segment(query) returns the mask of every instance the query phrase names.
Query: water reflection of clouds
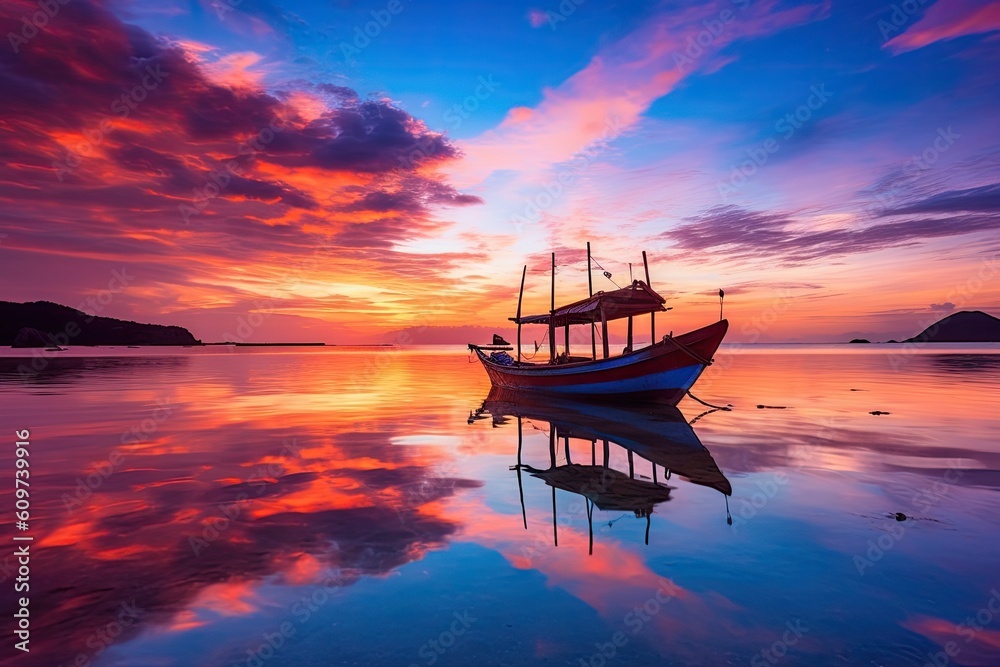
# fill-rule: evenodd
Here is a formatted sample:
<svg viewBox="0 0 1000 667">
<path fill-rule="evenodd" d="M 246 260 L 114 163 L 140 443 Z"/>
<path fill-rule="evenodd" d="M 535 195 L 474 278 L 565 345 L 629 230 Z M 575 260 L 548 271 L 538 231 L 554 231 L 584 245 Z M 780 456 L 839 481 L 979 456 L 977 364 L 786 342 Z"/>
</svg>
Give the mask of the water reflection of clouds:
<svg viewBox="0 0 1000 667">
<path fill-rule="evenodd" d="M 12 393 L 18 415 L 32 423 L 39 454 L 33 463 L 42 481 L 32 509 L 37 534 L 32 563 L 42 575 L 32 580 L 32 596 L 38 610 L 34 628 L 40 640 L 20 662 L 49 667 L 95 651 L 86 644 L 96 630 L 113 622 L 124 601 L 144 610 L 118 641 L 124 641 L 151 626 L 196 628 L 211 621 L 204 609 L 240 614 L 253 613 L 256 586 L 274 576 L 299 583 L 334 568 L 345 586 L 361 577 L 385 574 L 449 542 L 459 525 L 433 510 L 435 504 L 481 482 L 439 475 L 440 454 L 428 456 L 423 448 L 395 446 L 394 442 L 412 433 L 382 418 L 366 425 L 335 415 L 274 427 L 287 421 L 243 411 L 225 399 L 244 381 L 199 371 L 193 378 L 184 375 L 205 361 L 176 357 L 148 358 L 57 358 L 29 382 L 29 392 Z M 172 417 L 138 443 L 122 446 L 120 435 L 150 410 L 150 391 L 141 387 L 159 383 L 163 391 L 187 391 L 190 399 L 177 401 Z M 67 505 L 82 480 L 112 451 L 120 451 L 123 462 L 84 497 Z M 53 418 L 55 396 L 30 390 L 56 384 L 66 386 L 59 405 L 78 404 L 79 426 Z M 89 403 L 86 393 L 95 389 L 117 397 L 117 402 Z M 197 399 L 199 382 L 214 385 L 212 405 Z M 298 446 L 291 452 L 281 450 L 293 430 Z M 18 360 L 3 360 L 1 372 L 16 372 Z"/>
<path fill-rule="evenodd" d="M 937 368 L 947 371 L 959 373 L 988 373 L 1000 370 L 1000 354 L 943 354 L 930 357 L 930 362 Z"/>
<path fill-rule="evenodd" d="M 352 591 L 386 592 L 377 605 L 351 598 L 350 608 L 329 609 L 331 620 L 357 615 L 379 620 L 389 614 L 381 605 L 434 606 L 425 599 L 402 599 L 426 573 L 430 596 L 448 596 L 456 585 L 482 601 L 502 596 L 520 619 L 518 659 L 530 663 L 547 636 L 564 638 L 551 655 L 574 661 L 616 630 L 671 577 L 671 597 L 627 647 L 695 661 L 709 644 L 744 663 L 796 614 L 816 629 L 794 649 L 818 659 L 831 640 L 865 644 L 857 655 L 892 663 L 905 640 L 925 654 L 949 629 L 919 619 L 948 618 L 979 604 L 976 569 L 997 552 L 981 531 L 995 524 L 989 478 L 1000 466 L 995 438 L 995 394 L 981 388 L 996 376 L 924 355 L 900 372 L 890 372 L 879 355 L 745 354 L 719 376 L 703 399 L 735 403 L 736 411 L 710 413 L 695 424 L 696 435 L 732 483 L 734 513 L 763 480 L 787 472 L 789 483 L 735 534 L 727 524 L 719 492 L 680 481 L 676 498 L 656 511 L 650 545 L 643 545 L 641 521 L 623 521 L 599 537 L 589 558 L 586 513 L 572 511 L 573 495 L 559 491 L 559 548 L 551 546 L 551 490 L 537 479 L 526 485 L 528 530 L 523 528 L 513 471 L 516 419 L 492 429 L 490 422 L 465 423 L 486 390 L 476 368 L 448 355 L 396 355 L 364 392 L 340 393 L 364 355 L 225 355 L 181 360 L 62 360 L 34 385 L 0 379 L 3 420 L 28 420 L 40 444 L 37 551 L 40 648 L 22 663 L 49 667 L 87 650 L 86 640 L 133 598 L 144 611 L 112 650 L 140 656 L 172 637 L 165 664 L 185 664 L 185 647 L 203 637 L 230 658 L 245 645 L 244 622 L 267 627 L 286 616 L 286 588 L 315 589 L 330 570 Z M 868 577 L 857 581 L 849 559 L 878 534 L 882 511 L 904 510 L 913 493 L 932 486 L 952 460 L 959 460 L 964 475 L 924 515 L 940 520 L 919 522 Z M 125 460 L 79 508 L 67 513 L 61 496 L 116 447 Z M 140 442 L 122 446 L 120 435 L 149 415 L 163 394 L 172 400 L 172 415 Z M 573 632 L 545 624 L 557 595 L 573 622 L 596 638 L 588 643 Z M 501 562 L 469 573 L 455 551 L 473 545 Z M 416 611 L 408 618 L 414 650 L 439 627 Z M 548 461 L 548 437 L 525 426 L 538 466 Z M 302 643 L 287 647 L 287 664 L 314 659 Z M 479 623 L 471 641 L 501 642 L 502 636 Z M 817 586 L 841 616 L 833 617 L 814 606 Z M 941 574 L 918 593 L 910 583 L 929 572 Z M 436 552 L 400 578 L 382 576 Z M 213 523 L 219 534 L 195 553 L 190 539 L 211 537 Z M 867 612 L 890 599 L 897 601 L 875 620 Z M 573 461 L 590 462 L 590 445 L 573 452 Z M 360 657 L 374 645 L 357 640 L 351 650 Z M 333 637 L 317 630 L 311 651 Z M 756 410 L 760 404 L 787 405 L 787 410 Z M 496 582 L 519 582 L 498 594 Z M 353 587 L 363 577 L 381 583 Z M 62 381 L 58 397 L 46 388 Z"/>
</svg>

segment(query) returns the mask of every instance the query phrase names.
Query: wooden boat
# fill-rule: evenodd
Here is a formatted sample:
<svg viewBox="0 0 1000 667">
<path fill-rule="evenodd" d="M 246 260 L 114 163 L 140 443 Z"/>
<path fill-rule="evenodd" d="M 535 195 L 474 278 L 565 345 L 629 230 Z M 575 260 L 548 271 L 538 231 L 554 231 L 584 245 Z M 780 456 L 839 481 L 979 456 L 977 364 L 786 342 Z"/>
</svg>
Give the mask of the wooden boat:
<svg viewBox="0 0 1000 667">
<path fill-rule="evenodd" d="M 628 287 L 594 293 L 589 279 L 591 294 L 588 298 L 556 308 L 554 293 L 555 255 L 553 254 L 552 309 L 546 314 L 521 316 L 521 312 L 526 266 L 523 272 L 516 316 L 510 319 L 518 325 L 517 357 L 513 358 L 505 352 L 514 349 L 508 344 L 468 345 L 483 365 L 494 387 L 514 390 L 607 399 L 656 399 L 672 403 L 679 401 L 710 364 L 728 329 L 728 322 L 720 317 L 718 322 L 677 336 L 667 335 L 657 341 L 655 333 L 655 313 L 667 311 L 664 298 L 649 287 L 649 272 L 646 266 L 646 281 L 634 280 Z M 521 327 L 525 324 L 548 325 L 549 361 L 541 363 L 525 361 L 521 352 Z M 608 339 L 608 321 L 628 319 L 628 341 L 621 355 L 611 357 Z M 569 331 L 572 324 L 591 327 L 591 356 L 571 356 Z M 633 318 L 649 314 L 652 345 L 633 350 Z M 564 352 L 556 355 L 556 329 L 564 330 Z M 595 333 L 598 323 L 601 327 L 603 357 L 598 359 Z M 588 243 L 588 265 L 590 265 L 590 248 Z"/>
<path fill-rule="evenodd" d="M 628 512 L 646 520 L 646 544 L 649 538 L 650 518 L 656 506 L 669 500 L 675 487 L 665 484 L 674 474 L 694 484 L 717 490 L 728 498 L 732 493 L 732 486 L 677 407 L 660 403 L 596 404 L 566 397 L 533 395 L 494 387 L 475 416 L 491 415 L 495 423 L 505 423 L 510 416 L 517 419 L 518 444 L 516 469 L 524 526 L 528 528 L 522 483 L 522 470 L 552 488 L 553 538 L 558 545 L 555 494 L 557 489 L 586 498 L 591 554 L 593 549 L 593 511 Z M 547 468 L 538 468 L 522 463 L 523 425 L 524 420 L 547 423 L 549 435 L 549 464 Z M 627 453 L 628 473 L 611 468 L 611 445 L 623 448 Z M 590 443 L 590 456 L 581 462 L 573 461 L 570 439 Z M 561 456 L 566 463 L 556 463 Z"/>
</svg>

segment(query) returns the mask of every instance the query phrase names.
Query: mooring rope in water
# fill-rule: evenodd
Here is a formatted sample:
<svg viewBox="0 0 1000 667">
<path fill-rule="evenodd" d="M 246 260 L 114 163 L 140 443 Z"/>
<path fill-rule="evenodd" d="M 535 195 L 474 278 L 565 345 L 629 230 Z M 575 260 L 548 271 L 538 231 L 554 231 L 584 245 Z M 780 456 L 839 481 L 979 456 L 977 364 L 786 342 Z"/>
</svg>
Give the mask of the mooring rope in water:
<svg viewBox="0 0 1000 667">
<path fill-rule="evenodd" d="M 731 411 L 733 406 L 729 404 L 725 407 L 711 404 L 707 402 L 700 399 L 692 394 L 690 390 L 686 390 L 686 395 L 699 403 L 708 407 L 716 409 L 716 410 Z"/>
<path fill-rule="evenodd" d="M 720 410 L 719 408 L 713 408 L 703 412 L 687 423 L 692 426 L 701 419 L 706 416 Z"/>
</svg>

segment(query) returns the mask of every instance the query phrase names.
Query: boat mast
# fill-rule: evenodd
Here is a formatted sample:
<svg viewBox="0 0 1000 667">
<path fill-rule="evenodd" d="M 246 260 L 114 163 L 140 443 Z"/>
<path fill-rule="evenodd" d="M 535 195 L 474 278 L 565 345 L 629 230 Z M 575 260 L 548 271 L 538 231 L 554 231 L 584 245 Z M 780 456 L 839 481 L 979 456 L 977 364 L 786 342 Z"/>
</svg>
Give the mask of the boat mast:
<svg viewBox="0 0 1000 667">
<path fill-rule="evenodd" d="M 606 360 L 610 356 L 608 336 L 608 324 L 605 310 L 602 302 L 600 309 L 602 324 L 603 348 L 603 355 Z"/>
<path fill-rule="evenodd" d="M 588 287 L 589 297 L 593 297 L 593 294 L 591 260 L 591 246 L 588 240 L 587 245 L 588 282 Z M 592 321 L 591 325 L 592 343 L 592 357 L 595 362 L 597 358 L 596 353 L 596 323 Z"/>
<path fill-rule="evenodd" d="M 648 263 L 645 249 L 642 252 L 643 262 L 645 273 L 647 287 L 651 288 Z M 655 312 L 651 312 L 651 339 L 650 344 L 652 345 L 656 342 L 655 329 Z"/>
<path fill-rule="evenodd" d="M 550 356 L 550 363 L 554 363 L 556 355 L 555 348 L 555 326 L 554 322 L 555 304 L 555 253 L 553 252 L 551 256 L 551 304 L 549 326 Z"/>
<path fill-rule="evenodd" d="M 629 315 L 627 319 L 627 348 L 628 352 L 633 352 L 633 316 Z M 629 268 L 630 284 L 633 283 L 632 270 L 632 263 L 629 261 Z"/>
<path fill-rule="evenodd" d="M 526 272 L 526 265 L 525 265 L 522 272 L 522 278 L 520 288 L 516 315 L 517 323 L 517 361 L 521 362 L 521 330 L 522 326 L 520 320 L 522 303 Z"/>
</svg>

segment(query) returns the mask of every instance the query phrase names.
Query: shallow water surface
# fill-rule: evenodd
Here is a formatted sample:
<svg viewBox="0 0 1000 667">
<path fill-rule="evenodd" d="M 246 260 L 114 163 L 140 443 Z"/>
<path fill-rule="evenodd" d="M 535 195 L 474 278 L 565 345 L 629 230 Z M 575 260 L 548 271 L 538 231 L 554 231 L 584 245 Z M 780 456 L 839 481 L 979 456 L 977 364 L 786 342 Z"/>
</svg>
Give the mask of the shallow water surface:
<svg viewBox="0 0 1000 667">
<path fill-rule="evenodd" d="M 793 346 L 755 349 L 724 348 L 694 391 L 702 400 L 734 406 L 717 412 L 686 398 L 677 411 L 646 406 L 595 406 L 492 395 L 482 369 L 455 350 L 382 348 L 94 351 L 49 358 L 38 372 L 18 372 L 25 359 L 0 359 L 0 419 L 6 435 L 0 466 L 12 479 L 14 430 L 31 431 L 31 653 L 15 656 L 8 628 L 1 664 L 122 666 L 493 665 L 733 664 L 990 665 L 1000 656 L 1000 443 L 1000 356 L 997 349 L 939 348 L 933 353 L 886 346 L 858 349 Z M 13 547 L 0 554 L 4 609 L 12 607 Z M 5 507 L 13 507 L 13 483 L 2 484 Z"/>
</svg>

